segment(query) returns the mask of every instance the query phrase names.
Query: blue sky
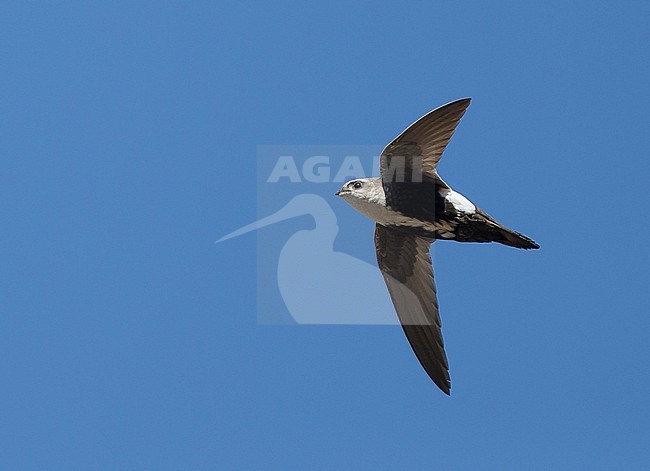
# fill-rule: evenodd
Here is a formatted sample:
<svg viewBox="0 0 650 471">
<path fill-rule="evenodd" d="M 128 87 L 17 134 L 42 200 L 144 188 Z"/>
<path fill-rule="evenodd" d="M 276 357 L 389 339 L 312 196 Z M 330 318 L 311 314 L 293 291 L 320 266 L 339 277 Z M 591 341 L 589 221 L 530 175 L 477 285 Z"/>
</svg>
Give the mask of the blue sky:
<svg viewBox="0 0 650 471">
<path fill-rule="evenodd" d="M 0 7 L 2 200 L 0 326 L 0 468 L 13 469 L 647 469 L 650 462 L 649 352 L 647 219 L 650 78 L 648 2 L 509 2 L 317 3 L 198 2 L 4 3 Z M 313 227 L 304 216 L 214 246 L 214 240 L 257 219 L 256 160 L 258 145 L 384 145 L 414 119 L 441 104 L 467 95 L 474 99 L 439 168 L 443 178 L 499 220 L 537 240 L 543 249 L 529 253 L 495 245 L 437 243 L 433 254 L 453 385 L 451 398 L 438 391 L 420 368 L 398 326 L 259 325 L 256 282 L 259 256 L 258 238 L 280 242 L 294 231 Z M 320 188 L 339 221 L 335 249 L 372 262 L 372 223 L 335 198 L 333 182 Z"/>
</svg>

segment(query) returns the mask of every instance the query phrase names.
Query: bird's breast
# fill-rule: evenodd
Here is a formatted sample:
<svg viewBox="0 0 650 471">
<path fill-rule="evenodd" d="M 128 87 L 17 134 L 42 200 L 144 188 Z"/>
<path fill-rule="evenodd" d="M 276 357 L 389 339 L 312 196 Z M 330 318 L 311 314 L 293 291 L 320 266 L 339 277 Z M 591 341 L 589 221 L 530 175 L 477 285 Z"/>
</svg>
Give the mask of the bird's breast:
<svg viewBox="0 0 650 471">
<path fill-rule="evenodd" d="M 395 226 L 415 229 L 424 234 L 431 234 L 432 237 L 441 238 L 453 238 L 455 234 L 456 223 L 453 221 L 442 219 L 430 221 L 421 219 L 407 215 L 390 207 L 366 200 L 357 198 L 346 198 L 347 202 L 357 210 L 379 224 L 386 226 Z"/>
</svg>

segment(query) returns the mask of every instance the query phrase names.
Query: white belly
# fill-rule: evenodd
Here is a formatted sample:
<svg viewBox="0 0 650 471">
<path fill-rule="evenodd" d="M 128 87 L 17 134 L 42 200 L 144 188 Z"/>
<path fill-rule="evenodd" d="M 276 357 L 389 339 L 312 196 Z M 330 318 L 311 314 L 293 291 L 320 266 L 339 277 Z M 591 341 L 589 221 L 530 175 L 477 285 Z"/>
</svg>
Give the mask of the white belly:
<svg viewBox="0 0 650 471">
<path fill-rule="evenodd" d="M 390 209 L 383 205 L 358 198 L 351 197 L 345 198 L 348 203 L 357 210 L 370 218 L 377 223 L 388 226 L 396 226 L 415 227 L 433 232 L 440 232 L 443 237 L 454 237 L 454 232 L 455 224 L 445 221 L 431 222 L 409 217 Z"/>
</svg>

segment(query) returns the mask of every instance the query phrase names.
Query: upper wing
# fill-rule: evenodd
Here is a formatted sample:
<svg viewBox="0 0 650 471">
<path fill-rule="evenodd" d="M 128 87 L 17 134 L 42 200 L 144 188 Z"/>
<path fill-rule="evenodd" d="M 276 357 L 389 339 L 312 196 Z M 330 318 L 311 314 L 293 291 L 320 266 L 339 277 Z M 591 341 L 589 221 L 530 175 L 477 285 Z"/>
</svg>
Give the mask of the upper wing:
<svg viewBox="0 0 650 471">
<path fill-rule="evenodd" d="M 437 165 L 460 120 L 470 103 L 471 98 L 465 98 L 444 105 L 430 112 L 411 125 L 390 143 L 382 152 L 380 166 L 382 179 L 384 183 L 388 182 L 433 181 L 440 184 L 440 180 L 435 171 Z"/>
<path fill-rule="evenodd" d="M 431 259 L 429 251 L 431 240 L 376 224 L 375 231 L 375 242 L 378 264 L 383 275 L 400 322 L 414 352 L 428 375 L 441 390 L 449 395 L 451 386 L 447 360 L 444 347 Z"/>
</svg>

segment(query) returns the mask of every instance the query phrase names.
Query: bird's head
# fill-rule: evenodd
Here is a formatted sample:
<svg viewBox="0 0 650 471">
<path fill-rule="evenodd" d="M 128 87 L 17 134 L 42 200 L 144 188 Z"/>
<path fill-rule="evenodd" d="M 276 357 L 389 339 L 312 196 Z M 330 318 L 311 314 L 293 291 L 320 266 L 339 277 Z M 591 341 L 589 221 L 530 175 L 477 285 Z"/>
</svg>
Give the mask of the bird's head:
<svg viewBox="0 0 650 471">
<path fill-rule="evenodd" d="M 379 178 L 363 178 L 347 181 L 335 194 L 347 200 L 356 199 L 360 199 L 364 200 L 375 199 L 379 196 L 383 196 L 383 189 Z"/>
</svg>

